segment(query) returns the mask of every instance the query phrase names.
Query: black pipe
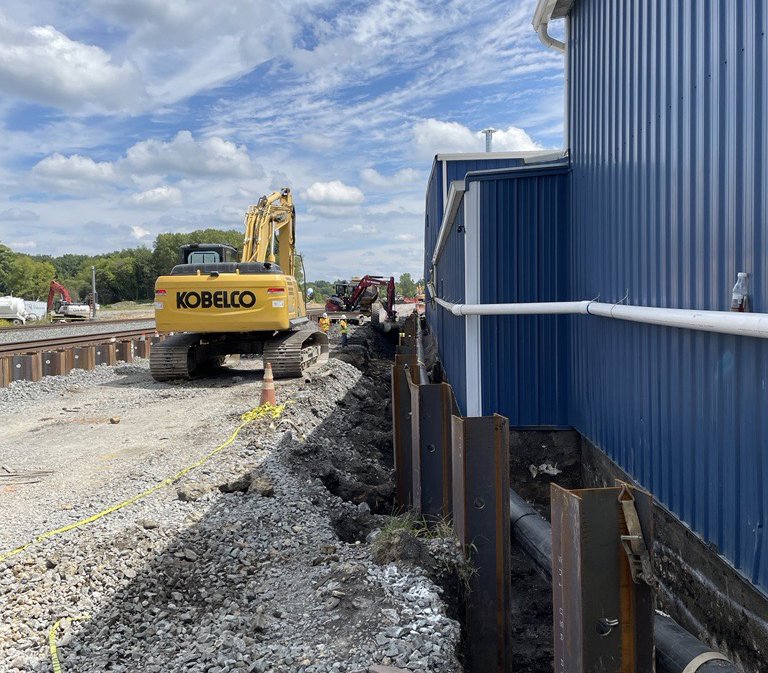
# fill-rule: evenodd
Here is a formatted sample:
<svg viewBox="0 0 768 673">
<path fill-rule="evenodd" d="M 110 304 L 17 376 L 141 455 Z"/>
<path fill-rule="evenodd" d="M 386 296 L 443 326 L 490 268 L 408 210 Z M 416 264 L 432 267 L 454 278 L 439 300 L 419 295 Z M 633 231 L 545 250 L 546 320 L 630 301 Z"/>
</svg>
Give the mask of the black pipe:
<svg viewBox="0 0 768 673">
<path fill-rule="evenodd" d="M 514 544 L 531 558 L 537 568 L 551 584 L 551 567 L 552 551 L 551 524 L 543 517 L 527 502 L 510 488 L 510 502 L 511 536 Z M 654 625 L 654 635 L 656 650 L 656 673 L 682 673 L 697 656 L 714 651 L 668 617 L 656 613 Z M 695 673 L 741 673 L 732 663 L 720 660 L 706 662 L 695 669 Z"/>
</svg>

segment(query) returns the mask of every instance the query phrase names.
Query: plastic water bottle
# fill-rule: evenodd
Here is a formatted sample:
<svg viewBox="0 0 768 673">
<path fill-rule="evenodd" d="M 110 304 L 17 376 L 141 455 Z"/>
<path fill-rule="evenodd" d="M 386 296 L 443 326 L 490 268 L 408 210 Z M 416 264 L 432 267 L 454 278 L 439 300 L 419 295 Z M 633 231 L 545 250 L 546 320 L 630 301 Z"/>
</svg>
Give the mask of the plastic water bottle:
<svg viewBox="0 0 768 673">
<path fill-rule="evenodd" d="M 748 285 L 747 283 L 748 273 L 739 271 L 737 281 L 732 290 L 731 311 L 738 312 L 748 312 Z"/>
</svg>

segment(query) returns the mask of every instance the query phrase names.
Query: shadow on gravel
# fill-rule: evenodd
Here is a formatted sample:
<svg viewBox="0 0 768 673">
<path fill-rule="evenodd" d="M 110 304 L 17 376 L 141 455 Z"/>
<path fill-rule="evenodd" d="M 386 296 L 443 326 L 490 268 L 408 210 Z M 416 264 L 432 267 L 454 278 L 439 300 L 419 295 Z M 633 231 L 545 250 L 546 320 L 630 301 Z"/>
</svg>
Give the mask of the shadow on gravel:
<svg viewBox="0 0 768 673">
<path fill-rule="evenodd" d="M 371 652 L 382 646 L 373 639 L 387 623 L 397 631 L 397 602 L 367 576 L 366 552 L 356 544 L 381 523 L 378 514 L 391 512 L 393 493 L 391 462 L 390 357 L 395 348 L 363 328 L 349 341 L 372 352 L 359 381 L 345 393 L 347 378 L 354 373 L 348 365 L 332 365 L 299 385 L 291 396 L 295 401 L 278 421 L 259 421 L 240 435 L 247 443 L 236 466 L 223 454 L 220 473 L 201 486 L 214 489 L 197 501 L 173 503 L 187 523 L 183 530 L 167 530 L 161 521 L 143 521 L 112 538 L 109 549 L 91 548 L 70 581 L 83 585 L 81 593 L 95 590 L 109 595 L 108 605 L 87 622 L 78 624 L 60 650 L 63 671 L 145 673 L 263 671 L 312 673 L 367 670 Z M 210 381 L 185 384 L 208 389 L 231 383 L 233 375 L 256 381 L 262 372 L 232 368 Z M 210 446 L 224 438 L 200 437 L 201 445 Z M 115 385 L 131 385 L 131 365 L 126 365 L 126 380 Z M 306 434 L 311 419 L 322 421 Z M 72 615 L 78 606 L 67 606 Z M 217 491 L 224 483 L 227 493 Z"/>
<path fill-rule="evenodd" d="M 134 364 L 119 364 L 115 366 L 115 374 L 123 377 L 115 381 L 110 381 L 98 385 L 108 388 L 116 387 L 120 388 L 128 386 L 144 389 L 158 390 L 167 389 L 211 389 L 234 386 L 239 384 L 260 382 L 263 378 L 263 371 L 260 360 L 243 360 L 239 361 L 235 360 L 227 362 L 223 367 L 213 370 L 204 378 L 193 379 L 189 381 L 167 382 L 157 382 L 148 377 L 147 369 Z"/>
</svg>

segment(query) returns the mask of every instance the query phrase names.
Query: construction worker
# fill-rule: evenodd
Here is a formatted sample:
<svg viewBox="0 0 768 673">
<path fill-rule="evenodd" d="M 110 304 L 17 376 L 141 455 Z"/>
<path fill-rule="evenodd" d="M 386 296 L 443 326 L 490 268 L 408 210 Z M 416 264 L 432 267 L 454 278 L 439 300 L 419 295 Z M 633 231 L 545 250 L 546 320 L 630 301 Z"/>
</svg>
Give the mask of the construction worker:
<svg viewBox="0 0 768 673">
<path fill-rule="evenodd" d="M 341 337 L 341 341 L 342 347 L 347 347 L 348 343 L 348 324 L 347 320 L 346 315 L 342 315 L 339 323 L 340 327 Z"/>
<path fill-rule="evenodd" d="M 319 325 L 322 331 L 327 334 L 329 330 L 331 322 L 328 317 L 327 313 L 323 313 L 319 321 Z"/>
</svg>

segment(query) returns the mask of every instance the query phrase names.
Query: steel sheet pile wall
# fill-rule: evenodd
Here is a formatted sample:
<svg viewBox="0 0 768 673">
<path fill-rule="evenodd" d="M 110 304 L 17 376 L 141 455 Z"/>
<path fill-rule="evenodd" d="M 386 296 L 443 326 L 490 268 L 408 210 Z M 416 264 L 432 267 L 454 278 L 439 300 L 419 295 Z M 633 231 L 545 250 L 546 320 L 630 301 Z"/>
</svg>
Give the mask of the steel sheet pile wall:
<svg viewBox="0 0 768 673">
<path fill-rule="evenodd" d="M 480 178 L 480 249 L 481 303 L 502 303 L 558 301 L 567 292 L 568 274 L 566 249 L 568 222 L 568 168 L 560 168 L 498 174 Z M 483 413 L 499 413 L 508 417 L 512 427 L 542 426 L 567 427 L 568 321 L 566 316 L 497 316 L 481 318 L 482 378 Z"/>
<path fill-rule="evenodd" d="M 620 2 L 578 0 L 572 11 L 571 37 L 572 277 L 570 298 L 619 302 L 627 294 L 628 303 L 675 308 L 726 309 L 737 271 L 749 271 L 753 311 L 768 312 L 768 277 L 766 273 L 768 132 L 768 11 L 765 3 L 724 0 L 628 0 Z M 759 587 L 768 591 L 768 492 L 768 345 L 766 341 L 581 317 L 573 319 L 571 422 L 723 554 Z"/>
</svg>

